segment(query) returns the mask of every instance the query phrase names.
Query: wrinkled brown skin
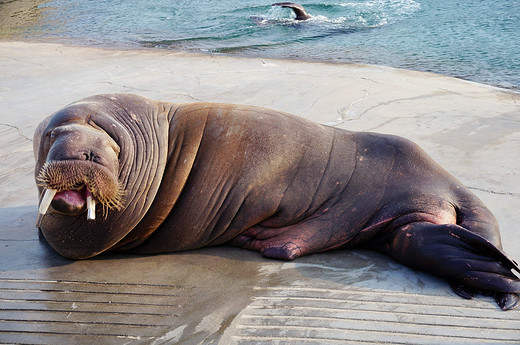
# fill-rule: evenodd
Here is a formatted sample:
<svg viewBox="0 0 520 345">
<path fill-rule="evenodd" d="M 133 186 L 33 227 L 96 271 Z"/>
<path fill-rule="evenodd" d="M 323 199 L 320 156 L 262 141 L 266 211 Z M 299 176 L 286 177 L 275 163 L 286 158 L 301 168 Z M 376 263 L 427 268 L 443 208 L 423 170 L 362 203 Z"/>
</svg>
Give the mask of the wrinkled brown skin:
<svg viewBox="0 0 520 345">
<path fill-rule="evenodd" d="M 353 132 L 317 124 L 299 117 L 258 107 L 208 103 L 180 104 L 164 103 L 129 94 L 94 96 L 69 105 L 43 121 L 35 133 L 36 175 L 46 161 L 98 157 L 96 164 L 102 164 L 118 175 L 126 193 L 123 209 L 110 211 L 106 219 L 99 212 L 95 221 L 88 221 L 84 214 L 63 214 L 52 208 L 42 219 L 40 229 L 51 246 L 63 256 L 74 259 L 88 258 L 110 250 L 144 253 L 159 253 L 186 250 L 227 243 L 261 252 L 266 257 L 289 260 L 305 255 L 340 248 L 368 247 L 387 254 L 402 264 L 432 273 L 448 280 L 459 295 L 470 299 L 476 291 L 492 292 L 502 309 L 511 309 L 517 305 L 520 282 L 511 271 L 517 265 L 502 252 L 497 221 L 481 201 L 412 142 L 400 137 L 366 132 Z"/>
</svg>

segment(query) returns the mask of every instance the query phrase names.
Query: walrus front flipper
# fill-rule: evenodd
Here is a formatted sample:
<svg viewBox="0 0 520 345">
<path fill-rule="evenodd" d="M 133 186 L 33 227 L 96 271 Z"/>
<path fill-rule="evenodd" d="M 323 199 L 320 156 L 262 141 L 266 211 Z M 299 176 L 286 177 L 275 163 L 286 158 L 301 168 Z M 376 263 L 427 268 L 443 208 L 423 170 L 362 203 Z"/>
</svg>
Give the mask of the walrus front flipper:
<svg viewBox="0 0 520 345">
<path fill-rule="evenodd" d="M 299 4 L 291 2 L 283 2 L 279 3 L 275 3 L 271 5 L 274 6 L 280 6 L 284 8 L 290 8 L 293 10 L 296 15 L 296 20 L 306 20 L 311 18 L 312 16 L 306 13 L 306 12 L 303 6 Z"/>
<path fill-rule="evenodd" d="M 265 227 L 260 225 L 256 225 L 248 229 L 233 239 L 230 244 L 244 248 L 261 252 L 264 257 L 281 260 L 292 260 L 305 255 L 321 252 L 341 247 L 349 241 L 356 233 L 345 233 L 334 230 L 332 226 L 327 226 L 331 222 L 324 216 L 307 219 L 301 222 L 282 227 Z"/>
<path fill-rule="evenodd" d="M 477 291 L 492 294 L 501 308 L 507 310 L 519 306 L 520 280 L 512 271 L 520 272 L 519 266 L 491 243 L 482 237 L 473 233 L 458 225 L 452 224 L 439 225 L 425 222 L 418 222 L 403 226 L 395 230 L 391 239 L 378 248 L 392 257 L 399 262 L 410 267 L 428 272 L 448 280 L 457 294 L 465 298 L 472 298 L 473 293 Z"/>
</svg>

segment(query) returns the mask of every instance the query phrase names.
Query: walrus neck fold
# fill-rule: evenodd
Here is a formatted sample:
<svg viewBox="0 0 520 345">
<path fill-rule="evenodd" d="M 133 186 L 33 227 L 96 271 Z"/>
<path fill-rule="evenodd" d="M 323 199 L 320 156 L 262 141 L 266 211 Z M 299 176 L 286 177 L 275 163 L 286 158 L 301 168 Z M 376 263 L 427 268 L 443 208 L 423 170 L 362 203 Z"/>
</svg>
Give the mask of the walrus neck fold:
<svg viewBox="0 0 520 345">
<path fill-rule="evenodd" d="M 135 247 L 146 241 L 151 234 L 162 224 L 175 205 L 177 200 L 181 194 L 188 179 L 197 155 L 202 139 L 207 120 L 207 112 L 200 113 L 194 110 L 190 111 L 192 105 L 186 104 L 168 104 L 168 107 L 161 107 L 168 115 L 169 126 L 168 139 L 168 155 L 164 170 L 164 175 L 170 178 L 163 181 L 153 202 L 145 216 L 126 238 L 124 238 L 117 246 L 117 250 L 127 250 Z M 177 114 L 182 112 L 182 116 Z"/>
</svg>

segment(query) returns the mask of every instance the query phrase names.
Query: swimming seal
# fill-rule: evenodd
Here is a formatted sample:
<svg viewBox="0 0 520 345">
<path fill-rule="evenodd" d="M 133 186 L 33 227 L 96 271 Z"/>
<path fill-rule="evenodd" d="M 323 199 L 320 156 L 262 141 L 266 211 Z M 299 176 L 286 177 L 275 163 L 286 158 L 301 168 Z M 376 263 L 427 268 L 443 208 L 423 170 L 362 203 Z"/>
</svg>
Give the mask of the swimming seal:
<svg viewBox="0 0 520 345">
<path fill-rule="evenodd" d="M 289 2 L 283 2 L 279 3 L 275 3 L 271 5 L 274 6 L 279 6 L 283 8 L 290 8 L 295 12 L 296 16 L 295 20 L 306 20 L 312 18 L 312 16 L 306 13 L 306 12 L 303 6 L 297 3 Z"/>
<path fill-rule="evenodd" d="M 340 248 L 367 247 L 387 254 L 402 264 L 445 278 L 459 295 L 470 299 L 477 290 L 493 293 L 501 309 L 511 309 L 518 304 L 520 280 L 512 271 L 519 272 L 519 266 L 502 252 L 497 221 L 481 201 L 415 144 L 401 137 L 365 132 L 353 132 L 318 124 L 296 116 L 258 107 L 208 103 L 176 104 L 161 102 L 130 94 L 111 94 L 90 97 L 71 104 L 44 120 L 35 131 L 34 140 L 36 181 L 41 195 L 39 228 L 50 245 L 63 256 L 74 259 L 88 258 L 107 251 L 125 251 L 148 254 L 186 250 L 226 243 L 260 252 L 266 257 L 291 261 L 299 256 Z"/>
</svg>

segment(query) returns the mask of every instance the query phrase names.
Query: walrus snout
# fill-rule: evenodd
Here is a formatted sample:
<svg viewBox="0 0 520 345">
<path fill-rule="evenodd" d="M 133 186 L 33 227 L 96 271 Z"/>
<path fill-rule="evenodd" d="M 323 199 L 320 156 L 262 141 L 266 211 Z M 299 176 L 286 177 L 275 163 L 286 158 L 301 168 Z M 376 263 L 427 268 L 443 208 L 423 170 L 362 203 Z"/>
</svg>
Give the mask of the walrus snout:
<svg viewBox="0 0 520 345">
<path fill-rule="evenodd" d="M 37 177 L 38 185 L 46 190 L 42 200 L 51 205 L 55 211 L 69 215 L 77 215 L 82 213 L 87 209 L 89 210 L 88 219 L 95 219 L 95 203 L 97 202 L 103 205 L 105 212 L 109 209 L 118 209 L 121 207 L 124 193 L 121 185 L 114 173 L 104 166 L 89 160 L 64 160 L 46 162 L 41 169 Z M 42 214 L 46 212 L 48 205 L 46 205 L 39 210 Z M 53 191 L 51 195 L 47 197 L 48 191 Z M 51 197 L 51 200 L 45 200 Z"/>
<path fill-rule="evenodd" d="M 67 124 L 55 128 L 49 132 L 50 144 L 51 144 L 46 161 L 75 160 L 82 161 L 82 160 L 94 162 L 105 166 L 114 172 L 117 170 L 117 161 L 119 153 L 119 147 L 115 141 L 105 132 L 84 124 Z"/>
</svg>

